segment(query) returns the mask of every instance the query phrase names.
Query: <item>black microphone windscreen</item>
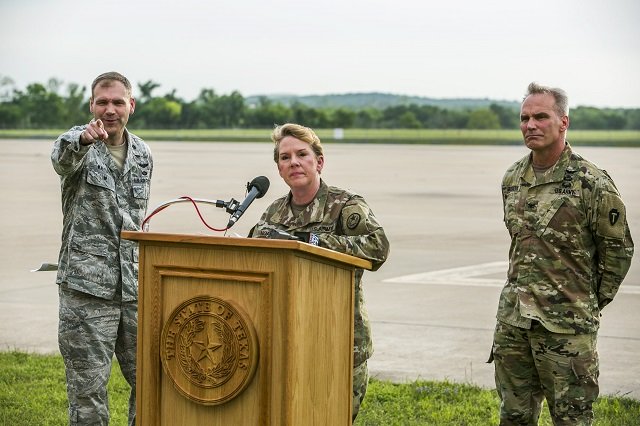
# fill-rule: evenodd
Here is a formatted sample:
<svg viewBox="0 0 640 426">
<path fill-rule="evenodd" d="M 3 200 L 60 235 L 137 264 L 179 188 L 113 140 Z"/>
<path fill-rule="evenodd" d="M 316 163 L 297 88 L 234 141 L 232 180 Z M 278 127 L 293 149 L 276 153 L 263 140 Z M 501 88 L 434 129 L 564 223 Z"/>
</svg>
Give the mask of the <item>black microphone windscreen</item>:
<svg viewBox="0 0 640 426">
<path fill-rule="evenodd" d="M 248 188 L 254 187 L 257 189 L 258 193 L 255 198 L 260 198 L 264 196 L 268 190 L 269 186 L 270 186 L 270 182 L 268 178 L 264 176 L 258 176 L 249 183 Z"/>
</svg>

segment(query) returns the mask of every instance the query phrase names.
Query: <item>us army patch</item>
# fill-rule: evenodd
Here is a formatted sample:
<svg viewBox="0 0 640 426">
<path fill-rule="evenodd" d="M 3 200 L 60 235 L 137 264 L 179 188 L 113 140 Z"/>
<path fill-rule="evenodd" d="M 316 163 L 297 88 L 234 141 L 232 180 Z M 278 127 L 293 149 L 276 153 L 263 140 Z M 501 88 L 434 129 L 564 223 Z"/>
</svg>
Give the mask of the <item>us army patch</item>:
<svg viewBox="0 0 640 426">
<path fill-rule="evenodd" d="M 618 220 L 620 216 L 620 212 L 616 209 L 614 208 L 609 211 L 609 223 L 613 226 L 615 225 Z"/>
<path fill-rule="evenodd" d="M 602 236 L 611 238 L 624 239 L 625 227 L 625 207 L 621 199 L 617 194 L 609 193 L 605 193 L 602 197 L 598 223 L 597 234 Z"/>
<path fill-rule="evenodd" d="M 368 211 L 360 205 L 348 205 L 341 210 L 341 223 L 343 231 L 348 235 L 362 235 L 368 233 L 368 228 L 369 224 L 368 217 Z"/>
<path fill-rule="evenodd" d="M 347 221 L 347 227 L 352 230 L 356 228 L 360 222 L 361 218 L 360 214 L 358 213 L 353 213 L 348 216 Z"/>
</svg>

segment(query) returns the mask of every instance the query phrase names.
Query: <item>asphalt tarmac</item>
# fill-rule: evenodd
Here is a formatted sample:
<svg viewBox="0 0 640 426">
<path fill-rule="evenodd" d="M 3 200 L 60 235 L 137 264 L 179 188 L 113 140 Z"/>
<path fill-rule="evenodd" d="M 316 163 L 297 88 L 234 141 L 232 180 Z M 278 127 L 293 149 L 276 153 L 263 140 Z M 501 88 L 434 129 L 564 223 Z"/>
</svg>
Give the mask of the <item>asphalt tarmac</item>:
<svg viewBox="0 0 640 426">
<path fill-rule="evenodd" d="M 528 152 L 522 145 L 506 147 L 326 144 L 323 177 L 327 183 L 354 190 L 364 196 L 385 228 L 391 243 L 391 257 L 379 271 L 364 273 L 365 293 L 374 335 L 375 354 L 369 362 L 372 376 L 401 382 L 419 379 L 467 382 L 494 389 L 492 364 L 486 364 L 490 349 L 499 293 L 505 278 L 509 239 L 501 217 L 500 180 L 506 168 Z M 50 163 L 51 140 L 0 140 L 0 222 L 0 350 L 21 350 L 43 353 L 57 353 L 57 289 L 54 272 L 29 272 L 44 262 L 56 262 L 60 243 L 61 217 L 59 180 Z M 270 202 L 288 191 L 278 175 L 269 143 L 197 143 L 149 141 L 155 162 L 151 192 L 150 209 L 183 195 L 216 200 L 244 199 L 246 183 L 259 175 L 267 176 L 272 184 L 267 194 L 253 203 L 231 231 L 244 237 Z M 630 396 L 640 400 L 640 268 L 636 257 L 615 301 L 604 310 L 599 337 L 601 394 Z M 640 151 L 632 148 L 583 148 L 575 149 L 612 175 L 625 201 L 632 233 L 638 239 L 640 227 Z M 151 231 L 218 235 L 204 227 L 190 204 L 172 205 L 151 219 Z M 222 209 L 206 205 L 201 212 L 212 227 L 224 227 L 229 217 Z"/>
</svg>

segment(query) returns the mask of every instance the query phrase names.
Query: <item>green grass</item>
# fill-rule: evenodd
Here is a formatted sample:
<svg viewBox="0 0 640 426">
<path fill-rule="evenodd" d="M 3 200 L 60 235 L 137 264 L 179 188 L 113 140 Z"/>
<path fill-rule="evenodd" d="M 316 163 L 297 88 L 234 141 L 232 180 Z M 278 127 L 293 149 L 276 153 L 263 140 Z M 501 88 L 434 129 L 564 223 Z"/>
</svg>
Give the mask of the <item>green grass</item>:
<svg viewBox="0 0 640 426">
<path fill-rule="evenodd" d="M 459 426 L 476 426 L 497 425 L 499 421 L 499 399 L 495 391 L 481 388 L 474 385 L 445 382 L 416 381 L 412 383 L 402 384 L 371 380 L 363 406 L 355 424 L 360 426 L 387 425 L 407 426 L 418 425 Z M 634 399 L 621 397 L 600 397 L 594 405 L 595 419 L 594 426 L 636 426 L 640 424 L 640 401 Z M 553 426 L 546 405 L 542 411 L 539 426 Z"/>
<path fill-rule="evenodd" d="M 0 352 L 0 425 L 31 426 L 55 426 L 68 424 L 67 401 L 64 366 L 61 356 L 53 355 L 37 355 L 18 352 Z M 111 410 L 111 425 L 126 425 L 129 393 L 129 387 L 121 374 L 118 366 L 115 362 L 111 379 L 108 386 Z"/>
<path fill-rule="evenodd" d="M 398 384 L 372 379 L 366 397 L 355 425 L 366 426 L 382 425 L 387 426 L 431 425 L 482 426 L 498 423 L 498 399 L 495 391 L 480 388 L 472 385 L 443 382 L 419 381 L 403 384 Z M 63 362 L 59 355 L 36 355 L 15 352 L 0 352 L 0 425 L 67 425 L 67 404 Z M 640 417 L 640 401 L 621 397 L 601 397 L 595 405 L 596 426 L 638 426 Z M 113 370 L 109 385 L 112 425 L 125 425 L 128 400 L 128 387 L 117 366 Z M 544 426 L 552 425 L 545 407 L 540 423 Z"/>
<path fill-rule="evenodd" d="M 344 139 L 335 139 L 333 129 L 318 129 L 317 133 L 324 142 L 401 144 L 451 144 L 474 145 L 518 145 L 522 143 L 522 137 L 519 130 L 495 130 L 433 129 L 344 129 Z M 270 142 L 270 129 L 198 129 L 154 130 L 136 129 L 134 125 L 132 129 L 138 136 L 150 141 L 221 141 L 254 142 Z M 568 135 L 569 142 L 575 145 L 640 147 L 640 131 L 597 131 L 571 130 Z M 53 140 L 67 129 L 0 129 L 0 138 L 33 138 Z"/>
</svg>

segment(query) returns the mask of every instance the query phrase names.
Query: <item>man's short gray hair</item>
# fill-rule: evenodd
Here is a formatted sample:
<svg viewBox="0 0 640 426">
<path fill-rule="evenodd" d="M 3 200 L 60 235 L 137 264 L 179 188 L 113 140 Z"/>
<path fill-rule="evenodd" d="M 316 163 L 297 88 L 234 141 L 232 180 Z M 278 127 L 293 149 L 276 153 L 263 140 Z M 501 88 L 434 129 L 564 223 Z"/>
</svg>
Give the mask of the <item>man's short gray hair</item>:
<svg viewBox="0 0 640 426">
<path fill-rule="evenodd" d="M 563 89 L 546 86 L 541 85 L 535 82 L 533 82 L 528 85 L 526 93 L 524 99 L 530 95 L 539 94 L 549 94 L 553 96 L 555 100 L 555 104 L 554 109 L 560 117 L 569 115 L 568 96 Z"/>
</svg>

